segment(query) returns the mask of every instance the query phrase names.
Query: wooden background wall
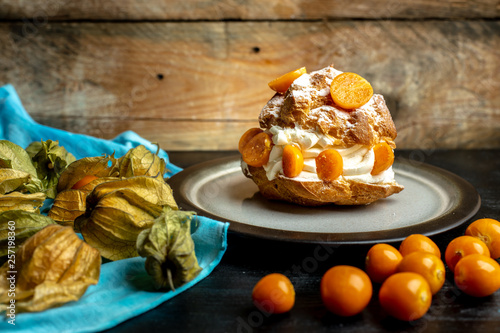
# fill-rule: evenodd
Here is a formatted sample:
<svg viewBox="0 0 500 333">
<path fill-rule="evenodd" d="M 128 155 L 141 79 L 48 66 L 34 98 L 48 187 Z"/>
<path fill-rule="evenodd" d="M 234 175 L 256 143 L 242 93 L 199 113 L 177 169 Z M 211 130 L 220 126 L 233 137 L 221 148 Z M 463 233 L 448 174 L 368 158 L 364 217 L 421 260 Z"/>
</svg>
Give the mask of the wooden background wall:
<svg viewBox="0 0 500 333">
<path fill-rule="evenodd" d="M 15 86 L 27 110 L 36 121 L 54 127 L 109 139 L 126 130 L 132 130 L 167 150 L 235 150 L 240 135 L 248 128 L 256 125 L 260 109 L 273 94 L 266 83 L 284 73 L 303 66 L 312 71 L 334 63 L 338 69 L 358 73 L 370 81 L 375 91 L 385 96 L 398 130 L 398 148 L 500 148 L 500 2 L 496 0 L 461 1 L 457 0 L 342 0 L 336 1 L 314 0 L 219 0 L 123 0 L 119 1 L 73 0 L 0 0 L 0 84 L 10 83 Z"/>
</svg>

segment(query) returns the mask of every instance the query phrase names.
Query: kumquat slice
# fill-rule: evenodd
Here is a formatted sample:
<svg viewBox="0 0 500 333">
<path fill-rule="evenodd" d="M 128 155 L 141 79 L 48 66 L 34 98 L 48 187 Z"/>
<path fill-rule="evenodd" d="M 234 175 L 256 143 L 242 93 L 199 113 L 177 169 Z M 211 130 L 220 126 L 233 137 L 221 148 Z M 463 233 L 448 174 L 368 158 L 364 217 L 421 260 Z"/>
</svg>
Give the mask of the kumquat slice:
<svg viewBox="0 0 500 333">
<path fill-rule="evenodd" d="M 304 161 L 303 156 L 301 150 L 297 146 L 293 145 L 286 145 L 283 150 L 282 162 L 283 172 L 286 177 L 292 178 L 296 177 L 300 174 L 302 170 L 304 165 Z"/>
<path fill-rule="evenodd" d="M 323 151 L 317 156 L 315 160 L 316 164 L 316 171 L 319 179 L 326 181 L 333 181 L 337 179 L 343 172 L 343 161 L 342 157 L 339 152 L 333 149 L 328 149 Z"/>
<path fill-rule="evenodd" d="M 352 110 L 361 107 L 369 101 L 373 95 L 373 88 L 367 80 L 357 74 L 346 72 L 336 76 L 332 81 L 330 88 L 330 92 L 334 103 L 343 109 Z"/>
<path fill-rule="evenodd" d="M 394 162 L 394 153 L 391 147 L 385 142 L 381 142 L 372 147 L 375 155 L 375 160 L 373 168 L 371 172 L 372 175 L 377 175 L 388 169 Z"/>
<path fill-rule="evenodd" d="M 268 162 L 270 154 L 272 147 L 272 140 L 270 135 L 264 132 L 261 132 L 254 136 L 246 143 L 242 149 L 241 153 L 243 161 L 249 165 L 255 167 L 260 167 L 264 165 Z"/>
<path fill-rule="evenodd" d="M 238 148 L 238 149 L 241 154 L 245 146 L 252 138 L 258 134 L 263 132 L 264 131 L 260 128 L 251 128 L 245 132 L 241 137 L 239 141 Z"/>
<path fill-rule="evenodd" d="M 306 69 L 307 68 L 304 67 L 297 69 L 281 76 L 269 82 L 268 84 L 271 89 L 277 92 L 282 93 L 286 92 L 292 83 L 303 74 L 307 73 Z"/>
</svg>

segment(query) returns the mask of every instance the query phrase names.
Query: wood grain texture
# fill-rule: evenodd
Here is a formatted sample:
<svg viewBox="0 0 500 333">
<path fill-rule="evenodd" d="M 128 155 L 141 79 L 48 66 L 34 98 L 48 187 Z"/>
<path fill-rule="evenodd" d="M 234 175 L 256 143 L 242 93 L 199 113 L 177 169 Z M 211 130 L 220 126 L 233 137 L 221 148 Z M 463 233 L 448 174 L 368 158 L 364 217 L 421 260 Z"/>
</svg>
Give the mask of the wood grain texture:
<svg viewBox="0 0 500 333">
<path fill-rule="evenodd" d="M 216 22 L 58 23 L 8 22 L 0 23 L 0 83 L 13 83 L 28 111 L 38 122 L 63 129 L 110 139 L 125 130 L 131 130 L 169 150 L 195 150 L 232 149 L 245 129 L 255 125 L 260 109 L 273 94 L 266 83 L 279 75 L 305 65 L 310 72 L 335 62 L 337 69 L 358 73 L 370 81 L 376 93 L 384 94 L 398 129 L 397 145 L 402 148 L 500 148 L 500 81 L 500 25 L 498 21 L 431 20 L 427 21 L 333 21 L 311 22 Z"/>
<path fill-rule="evenodd" d="M 53 127 L 60 128 L 75 133 L 81 133 L 104 139 L 110 139 L 125 131 L 132 130 L 154 143 L 159 143 L 161 148 L 170 151 L 198 150 L 202 151 L 225 150 L 236 150 L 240 136 L 250 127 L 259 127 L 256 119 L 252 121 L 198 120 L 177 120 L 155 119 L 127 119 L 118 120 L 111 118 L 106 119 L 100 118 L 89 119 L 80 117 L 55 117 L 35 116 L 34 119 L 40 123 L 49 124 Z"/>
<path fill-rule="evenodd" d="M 478 0 L 468 1 L 446 0 L 437 1 L 419 0 L 335 0 L 283 0 L 279 1 L 259 0 L 242 1 L 238 0 L 147 0 L 96 1 L 64 0 L 0 0 L 0 18 L 7 19 L 15 19 L 28 18 L 36 21 L 55 20 L 214 20 L 291 20 L 347 18 L 390 19 L 398 18 L 411 19 L 434 18 L 499 18 L 500 8 L 498 0 Z"/>
</svg>

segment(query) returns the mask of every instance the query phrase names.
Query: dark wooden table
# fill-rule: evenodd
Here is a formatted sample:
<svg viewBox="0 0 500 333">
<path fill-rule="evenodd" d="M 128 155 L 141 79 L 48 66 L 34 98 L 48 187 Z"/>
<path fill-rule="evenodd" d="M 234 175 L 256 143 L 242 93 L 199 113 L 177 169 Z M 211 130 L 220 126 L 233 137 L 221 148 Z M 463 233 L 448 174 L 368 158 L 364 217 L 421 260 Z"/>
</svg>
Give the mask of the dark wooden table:
<svg viewBox="0 0 500 333">
<path fill-rule="evenodd" d="M 228 233 L 228 249 L 221 262 L 210 275 L 194 287 L 148 312 L 113 328 L 108 332 L 255 332 L 260 331 L 293 332 L 322 332 L 331 331 L 354 332 L 484 332 L 500 332 L 500 291 L 489 297 L 477 299 L 464 295 L 454 285 L 452 276 L 448 270 L 444 287 L 435 295 L 429 312 L 422 318 L 413 322 L 402 322 L 388 317 L 380 307 L 377 298 L 378 286 L 374 286 L 374 296 L 368 307 L 360 314 L 350 318 L 342 318 L 329 313 L 322 304 L 319 293 L 320 280 L 325 271 L 335 264 L 348 264 L 362 267 L 369 245 L 347 245 L 321 248 L 314 244 L 299 244 L 242 237 L 238 234 Z M 486 217 L 500 219 L 500 150 L 409 150 L 397 152 L 397 158 L 413 158 L 446 169 L 462 177 L 474 185 L 482 199 L 481 208 L 470 221 L 449 231 L 431 237 L 443 251 L 450 240 L 463 234 L 468 223 L 476 219 Z M 252 288 L 261 277 L 272 272 L 286 273 L 294 285 L 296 292 L 296 302 L 294 308 L 287 314 L 267 316 L 252 305 L 251 296 Z M 171 152 L 172 163 L 184 167 L 214 158 L 236 154 L 233 152 Z"/>
</svg>

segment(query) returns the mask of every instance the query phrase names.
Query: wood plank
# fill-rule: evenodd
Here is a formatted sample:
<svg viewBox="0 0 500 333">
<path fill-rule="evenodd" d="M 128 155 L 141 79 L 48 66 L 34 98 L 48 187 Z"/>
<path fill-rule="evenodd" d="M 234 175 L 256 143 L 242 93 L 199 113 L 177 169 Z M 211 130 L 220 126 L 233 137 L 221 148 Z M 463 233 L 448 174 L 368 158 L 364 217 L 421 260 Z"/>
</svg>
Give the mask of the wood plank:
<svg viewBox="0 0 500 333">
<path fill-rule="evenodd" d="M 90 1 L 52 0 L 0 0 L 0 19 L 17 19 L 26 18 L 41 22 L 48 20 L 205 20 L 298 20 L 352 18 L 375 19 L 401 19 L 446 18 L 498 18 L 500 13 L 498 1 L 494 0 L 480 0 L 468 1 L 446 0 L 437 1 L 419 0 L 374 0 L 370 1 L 360 0 L 283 0 L 279 1 L 253 0 L 248 1 L 228 0 L 213 1 L 205 0 L 150 0 Z"/>
<path fill-rule="evenodd" d="M 172 149 L 234 149 L 234 144 L 224 139 L 224 131 L 235 122 L 242 123 L 254 122 L 263 105 L 273 94 L 266 83 L 279 75 L 304 65 L 311 71 L 334 62 L 339 70 L 357 72 L 371 82 L 376 92 L 384 95 L 399 130 L 398 143 L 400 147 L 409 148 L 429 146 L 423 139 L 433 137 L 432 147 L 500 147 L 499 132 L 500 99 L 498 74 L 500 70 L 500 23 L 496 21 L 350 21 L 300 22 L 260 22 L 74 23 L 48 23 L 31 32 L 24 23 L 0 23 L 0 83 L 13 83 L 31 115 L 45 124 L 72 131 L 94 134 L 96 124 L 115 123 L 105 132 L 108 139 L 124 130 L 131 129 L 153 141 L 167 140 L 163 130 L 177 127 L 180 121 L 208 128 L 216 123 L 212 132 L 200 132 L 198 137 L 190 135 L 182 141 L 163 142 Z M 481 124 L 489 129 L 485 132 L 481 131 Z"/>
<path fill-rule="evenodd" d="M 0 25 L 0 31 L 5 32 L 0 38 L 0 43 L 7 46 L 0 57 L 5 67 L 0 76 L 0 82 L 13 82 L 24 96 L 30 96 L 26 103 L 36 105 L 33 114 L 56 115 L 60 114 L 71 115 L 84 111 L 88 118 L 104 116 L 153 118 L 198 119 L 250 118 L 248 114 L 255 118 L 262 106 L 274 93 L 267 87 L 270 70 L 279 73 L 280 59 L 272 60 L 270 64 L 264 64 L 261 55 L 253 51 L 253 47 L 263 41 L 265 32 L 258 28 L 261 24 L 236 24 L 233 30 L 228 28 L 228 23 L 197 23 L 95 24 L 90 23 L 62 24 L 52 24 L 32 35 L 23 36 L 23 26 L 15 24 Z M 254 25 L 258 31 L 252 32 Z M 40 98 L 46 101 L 40 104 Z"/>
<path fill-rule="evenodd" d="M 199 150 L 203 151 L 220 150 L 237 150 L 238 141 L 242 134 L 249 128 L 258 126 L 258 121 L 228 121 L 216 120 L 212 121 L 168 120 L 135 120 L 127 119 L 120 121 L 109 119 L 95 118 L 90 120 L 80 116 L 68 117 L 35 116 L 34 120 L 43 124 L 49 124 L 53 127 L 60 128 L 76 133 L 81 133 L 104 139 L 110 139 L 125 131 L 132 130 L 148 140 L 159 144 L 161 148 L 167 151 L 180 151 Z M 83 127 L 88 130 L 82 131 Z"/>
</svg>

